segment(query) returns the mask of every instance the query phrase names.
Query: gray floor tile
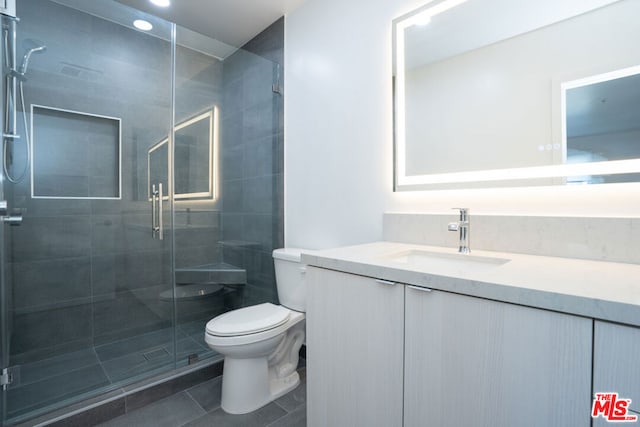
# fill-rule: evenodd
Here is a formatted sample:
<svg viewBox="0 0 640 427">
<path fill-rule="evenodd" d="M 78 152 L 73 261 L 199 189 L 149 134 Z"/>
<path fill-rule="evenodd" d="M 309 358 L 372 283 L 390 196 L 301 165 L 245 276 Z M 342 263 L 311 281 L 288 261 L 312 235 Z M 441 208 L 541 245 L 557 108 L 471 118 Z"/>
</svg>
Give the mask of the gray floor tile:
<svg viewBox="0 0 640 427">
<path fill-rule="evenodd" d="M 209 427 L 213 426 L 236 427 L 263 427 L 268 425 L 274 421 L 283 417 L 288 413 L 283 409 L 273 402 L 255 411 L 248 414 L 236 415 L 227 414 L 220 408 L 212 412 L 185 425 L 185 427 Z"/>
<path fill-rule="evenodd" d="M 306 404 L 306 367 L 298 370 L 300 377 L 300 384 L 296 388 L 285 395 L 276 400 L 276 403 L 282 407 L 289 412 L 296 410 L 299 407 Z"/>
<path fill-rule="evenodd" d="M 222 377 L 220 376 L 200 384 L 186 391 L 203 409 L 209 412 L 220 407 L 221 395 Z"/>
<path fill-rule="evenodd" d="M 306 405 L 304 405 L 299 407 L 295 410 L 289 413 L 283 417 L 278 419 L 266 427 L 306 427 Z"/>
<path fill-rule="evenodd" d="M 204 415 L 205 411 L 189 396 L 185 392 L 181 392 L 172 396 L 131 412 L 102 424 L 99 426 L 112 427 L 128 427 L 132 426 L 141 427 L 175 427 L 180 426 Z"/>
</svg>

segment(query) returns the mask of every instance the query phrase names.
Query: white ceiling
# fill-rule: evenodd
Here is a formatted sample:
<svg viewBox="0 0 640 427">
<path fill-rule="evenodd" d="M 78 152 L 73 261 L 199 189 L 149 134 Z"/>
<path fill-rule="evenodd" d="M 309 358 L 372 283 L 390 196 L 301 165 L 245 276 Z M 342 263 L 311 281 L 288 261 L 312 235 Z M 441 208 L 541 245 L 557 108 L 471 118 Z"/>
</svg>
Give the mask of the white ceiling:
<svg viewBox="0 0 640 427">
<path fill-rule="evenodd" d="M 161 8 L 154 5 L 147 0 L 118 0 L 119 2 L 160 17 L 233 46 L 240 47 L 282 16 L 290 12 L 305 0 L 172 0 L 172 4 L 167 8 Z"/>
</svg>

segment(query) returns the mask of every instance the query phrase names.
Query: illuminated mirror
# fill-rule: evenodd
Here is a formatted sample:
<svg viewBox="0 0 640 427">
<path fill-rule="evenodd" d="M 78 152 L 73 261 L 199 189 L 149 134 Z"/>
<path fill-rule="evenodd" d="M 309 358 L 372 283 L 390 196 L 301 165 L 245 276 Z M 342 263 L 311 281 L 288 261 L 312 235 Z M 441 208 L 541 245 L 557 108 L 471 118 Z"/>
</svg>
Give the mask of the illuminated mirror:
<svg viewBox="0 0 640 427">
<path fill-rule="evenodd" d="M 216 124 L 217 120 L 217 107 L 212 110 L 204 113 L 176 125 L 174 136 L 175 140 L 174 157 L 175 188 L 174 193 L 175 199 L 215 199 Z M 168 139 L 164 139 L 148 149 L 148 195 L 150 199 L 151 184 L 163 183 L 163 188 L 168 189 L 167 181 L 169 174 L 169 156 Z"/>
<path fill-rule="evenodd" d="M 640 161 L 638 134 L 627 126 L 628 122 L 640 123 L 635 115 L 624 123 L 614 120 L 598 126 L 608 134 L 600 137 L 600 146 L 619 147 L 617 154 L 604 155 L 592 150 L 592 157 L 585 157 L 585 139 L 579 143 L 571 133 L 577 120 L 602 120 L 618 115 L 629 116 L 640 110 L 640 98 L 629 95 L 637 92 L 636 68 L 640 63 L 640 51 L 637 47 L 640 31 L 637 19 L 640 14 L 640 2 L 633 0 L 535 0 L 508 2 L 497 0 L 436 0 L 394 21 L 395 190 L 411 190 L 518 186 L 639 181 Z M 615 94 L 606 95 L 605 107 L 617 112 L 599 117 L 578 113 L 581 91 L 596 94 L 600 85 L 616 85 Z"/>
<path fill-rule="evenodd" d="M 176 126 L 175 133 L 174 165 L 175 175 L 175 199 L 213 198 L 213 180 L 214 142 L 213 134 L 214 130 L 214 115 L 212 110 L 186 121 Z"/>
</svg>

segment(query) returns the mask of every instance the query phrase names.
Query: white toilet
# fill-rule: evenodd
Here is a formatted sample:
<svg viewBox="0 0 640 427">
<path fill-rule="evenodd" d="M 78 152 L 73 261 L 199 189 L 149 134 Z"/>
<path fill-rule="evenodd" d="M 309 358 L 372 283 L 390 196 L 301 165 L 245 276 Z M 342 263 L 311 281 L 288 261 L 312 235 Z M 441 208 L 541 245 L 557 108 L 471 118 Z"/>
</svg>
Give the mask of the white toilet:
<svg viewBox="0 0 640 427">
<path fill-rule="evenodd" d="M 266 303 L 242 308 L 225 313 L 209 321 L 206 326 L 205 341 L 211 348 L 225 357 L 222 381 L 222 391 L 221 408 L 230 414 L 242 414 L 254 411 L 288 392 L 297 386 L 300 381 L 297 371 L 298 354 L 305 337 L 305 308 L 306 290 L 304 278 L 305 268 L 300 262 L 301 249 L 286 248 L 273 250 L 278 295 L 281 305 Z"/>
</svg>

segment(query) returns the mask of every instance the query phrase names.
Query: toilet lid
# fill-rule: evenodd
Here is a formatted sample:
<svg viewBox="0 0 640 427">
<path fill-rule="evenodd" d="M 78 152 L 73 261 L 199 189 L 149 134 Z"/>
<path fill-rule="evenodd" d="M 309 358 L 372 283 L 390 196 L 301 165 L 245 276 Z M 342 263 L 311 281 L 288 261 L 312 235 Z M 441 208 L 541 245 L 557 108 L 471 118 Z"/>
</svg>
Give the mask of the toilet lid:
<svg viewBox="0 0 640 427">
<path fill-rule="evenodd" d="M 207 333 L 218 336 L 226 336 L 245 335 L 260 332 L 274 328 L 286 322 L 289 318 L 290 314 L 290 310 L 284 307 L 268 303 L 264 303 L 258 305 L 242 308 L 225 313 L 209 321 L 206 326 Z"/>
</svg>

